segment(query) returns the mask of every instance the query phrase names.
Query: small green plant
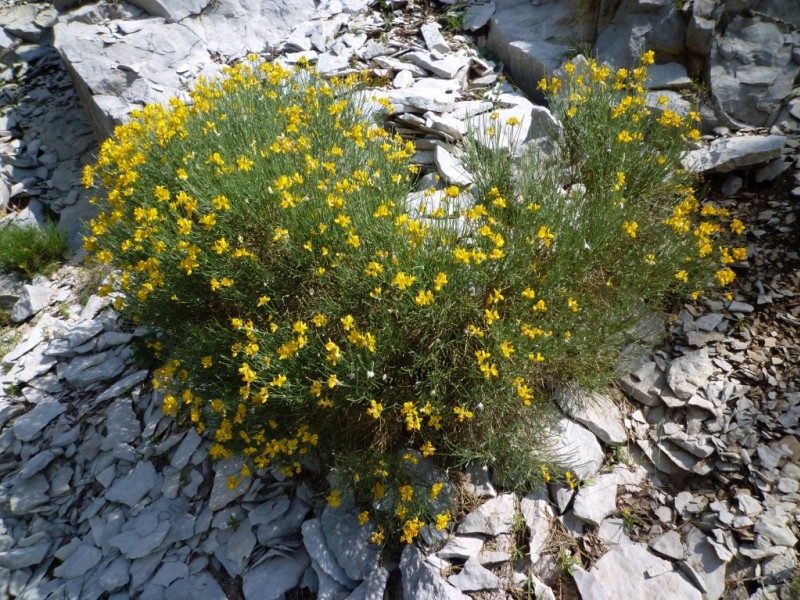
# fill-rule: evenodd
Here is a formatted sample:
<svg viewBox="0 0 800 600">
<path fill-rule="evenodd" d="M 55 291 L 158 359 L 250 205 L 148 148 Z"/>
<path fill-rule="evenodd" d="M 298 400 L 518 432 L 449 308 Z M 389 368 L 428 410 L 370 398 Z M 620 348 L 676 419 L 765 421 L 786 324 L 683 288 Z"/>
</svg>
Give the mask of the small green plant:
<svg viewBox="0 0 800 600">
<path fill-rule="evenodd" d="M 48 221 L 44 226 L 19 225 L 12 222 L 0 229 L 0 269 L 6 269 L 19 271 L 30 277 L 35 275 L 52 272 L 58 264 L 66 248 L 66 237 L 64 233 L 58 230 L 54 223 Z"/>
<path fill-rule="evenodd" d="M 574 555 L 569 551 L 558 552 L 556 556 L 556 561 L 561 571 L 571 574 L 570 575 L 574 573 L 575 569 L 581 566 L 581 562 L 579 558 Z"/>
<path fill-rule="evenodd" d="M 623 526 L 627 533 L 638 533 L 640 528 L 644 527 L 646 523 L 641 516 L 627 509 L 623 509 L 619 512 L 623 521 Z"/>
<path fill-rule="evenodd" d="M 437 19 L 442 25 L 445 30 L 455 34 L 459 33 L 463 30 L 464 24 L 464 20 L 465 8 L 461 6 L 453 6 L 437 17 Z"/>
</svg>

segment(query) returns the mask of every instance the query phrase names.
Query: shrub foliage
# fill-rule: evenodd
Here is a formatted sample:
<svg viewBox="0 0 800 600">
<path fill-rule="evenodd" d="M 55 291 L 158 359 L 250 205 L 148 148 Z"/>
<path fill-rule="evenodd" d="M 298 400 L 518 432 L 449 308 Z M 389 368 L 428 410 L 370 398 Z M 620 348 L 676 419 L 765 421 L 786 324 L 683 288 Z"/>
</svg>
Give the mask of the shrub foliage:
<svg viewBox="0 0 800 600">
<path fill-rule="evenodd" d="M 308 470 L 335 474 L 327 502 L 357 501 L 364 525 L 390 514 L 402 541 L 411 542 L 426 523 L 444 530 L 449 522 L 446 477 L 425 466 L 431 456 L 451 465 L 474 459 L 489 461 L 510 480 L 525 482 L 551 477 L 546 467 L 551 390 L 566 381 L 590 382 L 608 377 L 628 331 L 645 307 L 657 306 L 672 291 L 702 290 L 720 224 L 724 211 L 698 203 L 678 160 L 684 137 L 696 135 L 688 124 L 652 115 L 643 102 L 643 71 L 615 75 L 591 62 L 564 82 L 544 81 L 564 126 L 553 132 L 560 158 L 544 160 L 531 154 L 515 170 L 510 153 L 473 145 L 470 153 L 478 184 L 469 192 L 453 187 L 408 194 L 416 176 L 408 161 L 415 149 L 367 118 L 366 103 L 358 101 L 356 77 L 326 81 L 304 67 L 292 72 L 251 58 L 212 81 L 202 81 L 191 93 L 191 103 L 173 99 L 169 107 L 148 106 L 104 143 L 97 164 L 85 170 L 85 184 L 104 188 L 103 209 L 84 242 L 93 260 L 112 269 L 103 293 L 114 293 L 116 307 L 161 335 L 155 346 L 166 353 L 154 384 L 163 389 L 163 410 L 213 437 L 213 458 L 243 457 L 241 472 L 229 485 L 260 470 L 276 468 L 287 478 Z M 384 529 L 372 526 L 374 543 L 384 540 Z M 565 189 L 561 178 L 566 167 L 572 186 Z M 517 122 L 493 124 L 514 131 Z"/>
</svg>

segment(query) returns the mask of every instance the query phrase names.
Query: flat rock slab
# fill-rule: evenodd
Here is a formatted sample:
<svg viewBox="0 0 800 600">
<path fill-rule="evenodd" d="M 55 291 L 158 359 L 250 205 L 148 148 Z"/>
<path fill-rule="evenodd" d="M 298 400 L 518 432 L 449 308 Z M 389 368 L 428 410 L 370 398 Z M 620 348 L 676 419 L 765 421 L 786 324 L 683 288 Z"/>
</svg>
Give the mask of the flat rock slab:
<svg viewBox="0 0 800 600">
<path fill-rule="evenodd" d="M 17 418 L 12 425 L 12 429 L 16 438 L 22 441 L 29 441 L 33 439 L 51 422 L 57 417 L 66 411 L 67 407 L 59 402 L 52 400 L 48 400 L 39 403 L 31 410 L 27 413 Z"/>
<path fill-rule="evenodd" d="M 245 600 L 276 600 L 283 597 L 284 593 L 295 588 L 311 562 L 308 556 L 304 551 L 290 556 L 273 556 L 244 573 L 242 589 Z"/>
<path fill-rule="evenodd" d="M 12 309 L 9 318 L 14 323 L 20 323 L 30 318 L 49 305 L 50 301 L 54 294 L 54 290 L 47 286 L 35 285 L 24 285 L 18 300 Z"/>
<path fill-rule="evenodd" d="M 581 487 L 575 497 L 573 511 L 576 517 L 598 527 L 605 518 L 615 513 L 617 509 L 616 503 L 617 489 L 616 475 L 611 474 L 598 476 L 595 482 Z"/>
<path fill-rule="evenodd" d="M 702 593 L 675 570 L 672 564 L 649 553 L 644 546 L 634 543 L 614 546 L 610 551 L 600 558 L 590 571 L 601 584 L 607 598 L 646 598 L 650 600 L 702 600 Z M 649 576 L 650 573 L 661 573 L 656 576 Z"/>
<path fill-rule="evenodd" d="M 502 583 L 499 577 L 481 565 L 476 558 L 472 557 L 466 561 L 462 569 L 458 574 L 448 577 L 447 581 L 456 588 L 464 592 L 474 592 L 486 590 L 496 590 L 502 588 Z"/>
<path fill-rule="evenodd" d="M 370 543 L 371 528 L 360 526 L 356 512 L 345 509 L 326 506 L 320 518 L 320 523 L 327 545 L 333 553 L 338 563 L 350 579 L 358 581 L 363 579 L 378 568 L 380 554 L 379 550 L 375 545 Z"/>
<path fill-rule="evenodd" d="M 716 370 L 715 366 L 709 357 L 707 347 L 686 354 L 673 360 L 667 371 L 667 383 L 678 398 L 690 399 L 697 389 L 705 385 Z"/>
<path fill-rule="evenodd" d="M 570 466 L 577 478 L 582 480 L 594 476 L 602 466 L 605 456 L 603 451 L 594 434 L 584 427 L 571 419 L 564 417 L 558 421 L 551 434 L 555 441 L 552 451 L 555 457 L 559 460 Z"/>
<path fill-rule="evenodd" d="M 584 393 L 579 390 L 570 390 L 558 395 L 559 406 L 571 417 L 586 427 L 601 440 L 608 444 L 624 444 L 627 440 L 627 434 L 624 426 L 622 413 L 613 399 L 608 395 L 596 393 Z"/>
<path fill-rule="evenodd" d="M 467 515 L 458 528 L 459 534 L 481 534 L 493 536 L 512 532 L 515 514 L 514 499 L 514 494 L 502 494 L 488 501 Z"/>
<path fill-rule="evenodd" d="M 151 462 L 143 461 L 137 463 L 133 470 L 126 476 L 117 480 L 106 493 L 106 499 L 113 502 L 118 502 L 133 507 L 153 489 L 158 484 L 158 477 L 155 468 Z"/>
<path fill-rule="evenodd" d="M 61 565 L 54 570 L 53 574 L 57 577 L 68 579 L 82 577 L 91 569 L 99 563 L 102 557 L 102 551 L 93 545 L 81 544 L 72 553 Z"/>
<path fill-rule="evenodd" d="M 675 531 L 669 531 L 649 541 L 648 546 L 656 553 L 667 558 L 677 560 L 682 560 L 686 554 L 682 543 L 680 534 Z"/>
<path fill-rule="evenodd" d="M 745 135 L 735 137 L 715 140 L 706 148 L 691 151 L 683 158 L 683 166 L 689 170 L 700 173 L 725 173 L 766 163 L 780 157 L 786 138 L 778 135 L 761 136 L 757 135 Z"/>
<path fill-rule="evenodd" d="M 470 597 L 464 594 L 445 581 L 432 566 L 426 563 L 423 555 L 415 545 L 409 543 L 404 549 L 401 556 L 400 567 L 404 598 L 413 598 L 417 600 L 470 600 Z"/>
</svg>

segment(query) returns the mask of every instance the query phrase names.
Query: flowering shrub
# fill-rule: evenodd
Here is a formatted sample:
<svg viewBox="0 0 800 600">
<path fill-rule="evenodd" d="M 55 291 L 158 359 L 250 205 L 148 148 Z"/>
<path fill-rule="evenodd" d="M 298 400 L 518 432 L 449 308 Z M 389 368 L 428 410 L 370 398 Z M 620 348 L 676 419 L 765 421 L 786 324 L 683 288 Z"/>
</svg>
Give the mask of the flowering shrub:
<svg viewBox="0 0 800 600">
<path fill-rule="evenodd" d="M 356 501 L 375 544 L 385 541 L 389 522 L 402 542 L 411 542 L 425 525 L 445 530 L 451 521 L 446 478 L 429 466 L 431 456 L 449 464 L 475 459 L 489 461 L 510 480 L 529 482 L 552 477 L 546 466 L 551 391 L 560 381 L 590 381 L 608 373 L 640 304 L 660 301 L 668 291 L 699 286 L 709 258 L 704 245 L 720 232 L 699 222 L 699 215 L 724 216 L 722 210 L 701 208 L 676 165 L 685 126 L 653 120 L 640 104 L 602 122 L 623 123 L 632 141 L 606 140 L 614 149 L 591 164 L 585 136 L 600 134 L 585 110 L 601 111 L 604 94 L 617 94 L 605 73 L 568 81 L 583 101 L 552 99 L 565 124 L 560 140 L 585 191 L 562 194 L 555 163 L 526 164 L 518 178 L 496 178 L 511 159 L 497 151 L 487 163 L 474 165 L 479 181 L 471 196 L 456 187 L 407 196 L 415 174 L 408 161 L 415 148 L 367 121 L 353 93 L 358 78 L 325 81 L 304 68 L 292 73 L 272 64 L 258 64 L 252 61 L 226 70 L 220 80 L 201 82 L 192 92 L 190 105 L 174 99 L 168 108 L 148 106 L 103 144 L 97 163 L 84 172 L 87 187 L 98 181 L 106 191 L 101 212 L 84 241 L 93 261 L 112 269 L 102 293 L 113 294 L 116 308 L 162 335 L 153 345 L 167 354 L 153 384 L 163 390 L 163 410 L 213 438 L 212 458 L 243 457 L 241 473 L 228 481 L 232 487 L 254 472 L 275 468 L 288 478 L 307 471 L 334 469 L 328 504 Z M 672 145 L 649 148 L 648 135 L 658 129 Z M 617 77 L 627 88 L 642 80 Z"/>
</svg>

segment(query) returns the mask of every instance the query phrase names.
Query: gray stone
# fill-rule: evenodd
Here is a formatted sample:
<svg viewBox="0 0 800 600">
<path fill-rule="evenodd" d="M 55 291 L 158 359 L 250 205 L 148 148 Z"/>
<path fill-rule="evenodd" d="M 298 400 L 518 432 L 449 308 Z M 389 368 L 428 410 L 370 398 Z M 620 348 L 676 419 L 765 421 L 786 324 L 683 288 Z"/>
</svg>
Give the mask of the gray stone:
<svg viewBox="0 0 800 600">
<path fill-rule="evenodd" d="M 456 535 L 440 550 L 436 554 L 439 558 L 446 559 L 454 558 L 464 560 L 477 556 L 483 547 L 484 541 L 483 536 Z"/>
<path fill-rule="evenodd" d="M 170 523 L 167 519 L 157 523 L 156 528 L 143 535 L 135 529 L 136 523 L 130 524 L 132 528 L 126 529 L 113 537 L 109 539 L 109 544 L 118 549 L 126 558 L 133 559 L 137 559 L 145 557 L 153 553 L 165 540 L 170 528 Z"/>
<path fill-rule="evenodd" d="M 118 380 L 93 400 L 96 405 L 119 396 L 129 391 L 134 387 L 146 379 L 149 374 L 148 370 L 139 370 Z"/>
<path fill-rule="evenodd" d="M 765 583 L 774 585 L 783 584 L 792 574 L 797 563 L 797 559 L 794 550 L 790 548 L 786 548 L 779 554 L 766 560 L 762 564 L 762 573 L 764 577 Z"/>
<path fill-rule="evenodd" d="M 465 483 L 470 493 L 479 498 L 493 498 L 497 496 L 497 492 L 492 484 L 488 465 L 471 462 L 464 468 Z"/>
<path fill-rule="evenodd" d="M 11 310 L 20 298 L 23 291 L 25 279 L 20 275 L 14 272 L 2 272 L 0 275 L 0 309 L 5 310 Z M 4 185 L 0 180 L 0 190 Z M 2 211 L 2 207 L 0 207 L 0 212 Z"/>
<path fill-rule="evenodd" d="M 303 543 L 314 565 L 318 566 L 324 573 L 338 583 L 350 589 L 355 588 L 356 582 L 349 578 L 337 561 L 334 555 L 328 547 L 319 520 L 315 518 L 307 520 L 303 523 L 302 527 Z"/>
<path fill-rule="evenodd" d="M 33 439 L 54 419 L 65 412 L 67 407 L 59 402 L 51 400 L 47 400 L 39 403 L 30 411 L 16 419 L 12 426 L 13 431 L 16 438 L 22 441 L 29 441 Z"/>
<path fill-rule="evenodd" d="M 602 585 L 596 577 L 591 573 L 586 571 L 582 568 L 577 567 L 572 572 L 572 576 L 578 589 L 581 598 L 585 600 L 606 600 L 606 596 Z"/>
<path fill-rule="evenodd" d="M 397 89 L 403 89 L 411 87 L 413 84 L 414 80 L 413 76 L 411 72 L 407 70 L 400 70 L 396 75 L 393 81 L 393 87 Z"/>
<path fill-rule="evenodd" d="M 684 167 L 691 171 L 702 173 L 725 173 L 754 166 L 768 162 L 780 157 L 782 148 L 785 143 L 785 137 L 776 135 L 763 136 L 755 135 L 746 135 L 714 140 L 709 147 L 691 151 L 684 157 L 683 162 Z"/>
<path fill-rule="evenodd" d="M 732 174 L 728 176 L 725 180 L 721 189 L 723 195 L 728 197 L 736 194 L 742 189 L 743 185 L 743 181 L 741 177 Z"/>
<path fill-rule="evenodd" d="M 648 77 L 646 83 L 648 89 L 682 89 L 690 86 L 692 82 L 688 75 L 686 68 L 679 63 L 673 62 L 666 64 L 654 65 L 648 66 Z"/>
<path fill-rule="evenodd" d="M 464 592 L 473 592 L 485 590 L 496 590 L 502 588 L 502 582 L 496 575 L 481 565 L 476 558 L 472 557 L 467 560 L 459 574 L 448 577 L 447 581 L 456 588 Z"/>
<path fill-rule="evenodd" d="M 607 545 L 611 546 L 621 544 L 629 544 L 633 543 L 628 536 L 626 530 L 624 521 L 619 518 L 606 518 L 601 524 L 597 532 L 597 536 Z"/>
<path fill-rule="evenodd" d="M 176 580 L 189 578 L 189 570 L 188 565 L 177 561 L 170 561 L 164 563 L 158 571 L 152 581 L 152 583 L 166 587 Z"/>
<path fill-rule="evenodd" d="M 214 464 L 215 475 L 209 503 L 209 507 L 213 512 L 221 509 L 237 498 L 245 494 L 248 488 L 246 482 L 241 483 L 233 489 L 229 489 L 228 484 L 228 477 L 233 476 L 238 476 L 241 470 L 243 460 L 239 457 L 233 457 L 221 460 Z"/>
<path fill-rule="evenodd" d="M 793 494 L 797 493 L 800 488 L 800 482 L 796 479 L 783 477 L 778 480 L 777 486 L 778 490 L 785 494 Z"/>
<path fill-rule="evenodd" d="M 565 413 L 586 427 L 602 441 L 612 445 L 625 443 L 627 439 L 627 434 L 624 427 L 622 413 L 613 399 L 608 395 L 596 393 L 585 393 L 580 390 L 566 389 L 556 396 L 559 405 Z"/>
<path fill-rule="evenodd" d="M 465 10 L 462 19 L 463 29 L 467 31 L 475 31 L 487 25 L 492 16 L 495 12 L 496 8 L 495 2 L 490 0 L 489 2 L 473 3 L 468 5 Z"/>
<path fill-rule="evenodd" d="M 420 26 L 420 32 L 424 40 L 426 45 L 431 52 L 437 52 L 441 54 L 446 54 L 450 52 L 450 48 L 444 38 L 441 34 L 439 25 L 435 22 L 430 22 Z"/>
<path fill-rule="evenodd" d="M 510 1 L 500 3 L 489 23 L 487 46 L 505 66 L 514 82 L 523 90 L 528 97 L 542 99 L 542 93 L 536 89 L 539 79 L 550 76 L 560 66 L 569 47 L 574 45 L 576 40 L 584 40 L 587 33 L 594 30 L 596 12 L 595 7 L 576 0 L 541 2 L 534 5 L 530 2 Z"/>
<path fill-rule="evenodd" d="M 158 485 L 158 475 L 152 463 L 147 461 L 137 462 L 137 463 L 127 476 L 118 479 L 106 493 L 106 499 L 113 502 L 118 502 L 133 507 L 152 490 Z"/>
<path fill-rule="evenodd" d="M 690 20 L 686 33 L 686 45 L 687 49 L 696 54 L 703 56 L 707 56 L 711 49 L 713 36 L 716 23 L 713 19 L 703 17 L 695 14 Z"/>
<path fill-rule="evenodd" d="M 634 399 L 648 406 L 658 406 L 662 404 L 659 396 L 661 390 L 666 384 L 666 379 L 664 374 L 653 361 L 647 361 L 632 373 L 621 378 L 619 383 L 624 392 Z"/>
<path fill-rule="evenodd" d="M 176 450 L 172 456 L 170 464 L 177 469 L 182 469 L 188 464 L 190 459 L 201 443 L 202 439 L 194 429 L 189 429 Z"/>
<path fill-rule="evenodd" d="M 474 181 L 472 175 L 465 169 L 464 165 L 442 146 L 437 146 L 434 152 L 434 162 L 441 176 L 447 183 L 464 187 L 471 185 Z"/>
<path fill-rule="evenodd" d="M 387 95 L 390 102 L 419 110 L 421 112 L 431 111 L 441 113 L 449 112 L 453 109 L 455 100 L 455 95 L 443 93 L 436 90 L 412 87 L 407 89 L 393 90 L 389 91 Z"/>
<path fill-rule="evenodd" d="M 680 535 L 677 531 L 669 531 L 649 541 L 648 546 L 655 552 L 664 557 L 679 560 L 684 560 L 685 553 Z"/>
<path fill-rule="evenodd" d="M 209 572 L 203 572 L 186 579 L 180 579 L 173 582 L 164 592 L 163 596 L 164 600 L 227 600 L 228 597 L 216 579 Z M 265 600 L 269 600 L 270 596 L 264 595 Z"/>
<path fill-rule="evenodd" d="M 527 527 L 529 533 L 528 544 L 531 561 L 536 564 L 540 554 L 545 548 L 550 536 L 550 532 L 555 515 L 552 508 L 546 499 L 538 497 L 533 494 L 528 494 L 520 500 L 520 511 Z"/>
<path fill-rule="evenodd" d="M 99 334 L 103 331 L 104 327 L 102 322 L 94 320 L 89 320 L 78 323 L 70 328 L 64 333 L 64 337 L 68 342 L 70 347 L 80 346 Z"/>
<path fill-rule="evenodd" d="M 141 428 L 140 423 L 132 407 L 132 403 L 130 399 L 118 399 L 108 409 L 106 420 L 106 425 L 107 433 L 100 449 L 105 451 L 114 449 L 118 444 L 131 442 L 137 438 L 141 433 Z"/>
<path fill-rule="evenodd" d="M 705 588 L 705 600 L 718 600 L 723 594 L 725 587 L 725 580 L 726 562 L 720 559 L 717 552 L 706 536 L 695 527 L 689 526 L 685 539 L 686 551 L 685 563 L 692 567 L 702 581 Z"/>
<path fill-rule="evenodd" d="M 678 398 L 689 399 L 694 395 L 697 389 L 705 385 L 716 369 L 709 357 L 707 347 L 686 354 L 673 360 L 667 371 L 667 383 Z"/>
<path fill-rule="evenodd" d="M 29 513 L 32 510 L 46 503 L 50 500 L 48 493 L 49 488 L 49 484 L 45 476 L 40 473 L 26 479 L 20 479 L 12 487 L 7 499 L 9 509 L 12 513 L 21 515 Z"/>
<path fill-rule="evenodd" d="M 242 590 L 245 600 L 276 600 L 283 597 L 284 593 L 296 587 L 310 563 L 308 555 L 304 552 L 288 556 L 273 556 L 260 563 L 243 574 Z"/>
<path fill-rule="evenodd" d="M 573 511 L 576 517 L 593 525 L 599 526 L 605 518 L 613 514 L 617 511 L 616 503 L 617 487 L 615 476 L 611 474 L 605 474 L 597 477 L 595 481 L 581 487 L 575 496 Z"/>
<path fill-rule="evenodd" d="M 131 561 L 121 556 L 111 562 L 107 567 L 103 569 L 99 577 L 98 582 L 102 590 L 108 592 L 116 591 L 126 584 L 130 579 L 130 575 Z"/>
<path fill-rule="evenodd" d="M 19 473 L 21 478 L 28 478 L 38 473 L 48 466 L 61 452 L 57 453 L 48 449 L 38 453 L 26 461 Z"/>
<path fill-rule="evenodd" d="M 644 546 L 632 543 L 613 546 L 609 551 L 597 561 L 590 571 L 601 584 L 607 598 L 648 598 L 648 600 L 672 600 L 679 598 L 686 600 L 702 600 L 702 593 L 673 569 L 670 563 L 647 552 Z M 647 577 L 651 573 L 660 573 L 659 575 Z"/>
<path fill-rule="evenodd" d="M 16 323 L 20 323 L 35 315 L 49 304 L 54 292 L 50 287 L 42 285 L 24 285 L 18 301 L 14 304 L 9 317 L 12 322 Z"/>
<path fill-rule="evenodd" d="M 389 576 L 389 572 L 383 567 L 378 567 L 364 579 L 362 583 L 348 596 L 346 600 L 383 600 Z"/>
<path fill-rule="evenodd" d="M 493 536 L 512 532 L 515 514 L 514 501 L 514 495 L 506 493 L 489 500 L 476 509 L 469 513 L 459 525 L 457 529 L 459 534 L 483 534 Z"/>
<path fill-rule="evenodd" d="M 332 552 L 337 562 L 342 568 L 349 579 L 357 581 L 364 579 L 378 567 L 380 555 L 378 547 L 370 543 L 371 530 L 359 524 L 357 514 L 352 510 L 348 510 L 342 507 L 336 508 L 326 506 L 320 518 L 320 522 L 327 546 Z"/>
<path fill-rule="evenodd" d="M 227 551 L 226 555 L 228 559 L 240 567 L 245 566 L 252 553 L 257 541 L 255 536 L 252 532 L 252 528 L 248 522 L 244 522 L 239 524 L 228 541 Z"/>
<path fill-rule="evenodd" d="M 117 356 L 110 351 L 100 353 L 74 357 L 63 370 L 62 375 L 72 387 L 79 388 L 84 388 L 94 383 L 111 380 L 123 372 L 126 365 L 125 357 Z"/>
<path fill-rule="evenodd" d="M 773 507 L 764 512 L 758 519 L 754 527 L 754 531 L 764 536 L 770 540 L 776 545 L 793 546 L 797 543 L 797 538 L 788 526 L 791 517 L 782 511 L 780 507 Z"/>
<path fill-rule="evenodd" d="M 603 451 L 594 434 L 569 418 L 561 418 L 551 433 L 554 444 L 552 451 L 555 458 L 570 466 L 576 477 L 581 480 L 589 478 L 595 475 L 602 465 L 605 457 Z"/>
<path fill-rule="evenodd" d="M 26 547 L 19 547 L 0 552 L 0 568 L 7 569 L 13 571 L 22 569 L 27 567 L 40 565 L 44 560 L 51 545 L 49 541 L 47 542 Z"/>
<path fill-rule="evenodd" d="M 400 571 L 404 598 L 413 598 L 417 600 L 469 600 L 469 597 L 446 582 L 430 565 L 426 563 L 420 550 L 413 544 L 407 544 L 403 550 L 400 562 Z"/>
<path fill-rule="evenodd" d="M 800 63 L 793 58 L 793 35 L 791 26 L 783 19 L 763 19 L 759 16 L 737 15 L 713 40 L 709 61 L 709 77 L 712 94 L 720 110 L 734 120 L 754 126 L 769 126 L 777 115 L 783 101 L 790 94 L 800 70 Z M 775 18 L 780 15 L 779 9 L 775 9 Z"/>
<path fill-rule="evenodd" d="M 66 579 L 76 578 L 84 576 L 88 571 L 96 566 L 100 561 L 102 557 L 102 551 L 98 548 L 92 545 L 86 544 L 80 544 L 64 562 L 53 571 L 54 576 Z"/>
<path fill-rule="evenodd" d="M 451 54 L 440 59 L 436 58 L 434 54 L 417 51 L 408 54 L 405 56 L 415 64 L 433 73 L 439 77 L 446 79 L 454 79 L 459 72 L 467 68 L 469 64 L 469 59 Z"/>
<path fill-rule="evenodd" d="M 756 170 L 754 176 L 754 180 L 758 183 L 773 181 L 779 177 L 789 169 L 791 163 L 787 162 L 782 158 L 779 158 L 772 161 L 766 165 Z"/>
</svg>

